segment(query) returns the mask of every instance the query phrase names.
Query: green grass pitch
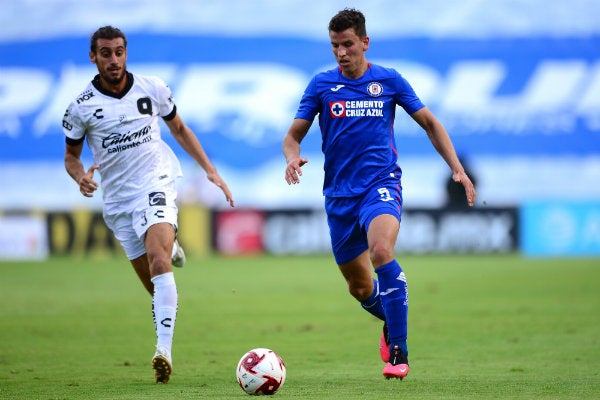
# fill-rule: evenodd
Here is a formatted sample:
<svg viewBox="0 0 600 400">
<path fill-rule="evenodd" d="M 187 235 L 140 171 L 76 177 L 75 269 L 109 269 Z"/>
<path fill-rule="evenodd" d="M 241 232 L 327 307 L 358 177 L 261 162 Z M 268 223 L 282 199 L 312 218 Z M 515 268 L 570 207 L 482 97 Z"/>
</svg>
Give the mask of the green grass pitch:
<svg viewBox="0 0 600 400">
<path fill-rule="evenodd" d="M 42 263 L 0 263 L 0 399 L 223 399 L 248 398 L 235 381 L 235 366 L 244 352 L 254 347 L 269 347 L 280 353 L 287 367 L 287 382 L 274 397 L 282 399 L 600 399 L 600 259 L 525 259 L 515 255 L 473 256 L 398 256 L 409 282 L 409 341 L 411 372 L 404 381 L 383 379 L 378 350 L 381 323 L 368 315 L 347 293 L 345 284 L 330 256 L 280 257 L 261 256 L 232 258 L 215 256 L 189 259 L 185 268 L 175 271 L 179 294 L 179 310 L 173 350 L 174 371 L 169 385 L 155 385 L 150 364 L 155 342 L 149 295 L 144 291 L 124 257 L 54 258 Z"/>
</svg>

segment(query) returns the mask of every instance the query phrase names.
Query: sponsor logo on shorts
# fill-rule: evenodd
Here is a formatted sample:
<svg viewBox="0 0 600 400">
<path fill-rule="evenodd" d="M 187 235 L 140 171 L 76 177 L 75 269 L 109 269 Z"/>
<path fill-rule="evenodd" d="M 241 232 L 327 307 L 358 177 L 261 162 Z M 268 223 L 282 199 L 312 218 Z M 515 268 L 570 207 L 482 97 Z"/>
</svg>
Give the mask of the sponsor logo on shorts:
<svg viewBox="0 0 600 400">
<path fill-rule="evenodd" d="M 149 205 L 152 206 L 165 206 L 166 204 L 166 196 L 164 192 L 153 192 L 149 194 Z"/>
</svg>

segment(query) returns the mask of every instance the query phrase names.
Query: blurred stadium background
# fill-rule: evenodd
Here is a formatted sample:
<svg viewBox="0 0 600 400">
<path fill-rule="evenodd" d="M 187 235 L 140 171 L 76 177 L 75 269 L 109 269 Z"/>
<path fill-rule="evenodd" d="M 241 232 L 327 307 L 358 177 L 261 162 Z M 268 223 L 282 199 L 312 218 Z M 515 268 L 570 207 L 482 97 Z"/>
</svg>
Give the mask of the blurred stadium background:
<svg viewBox="0 0 600 400">
<path fill-rule="evenodd" d="M 307 82 L 314 73 L 333 65 L 326 28 L 331 15 L 349 5 L 364 11 L 371 40 L 368 59 L 396 68 L 409 79 L 422 99 L 446 125 L 460 154 L 474 174 L 479 195 L 478 204 L 471 212 L 446 206 L 448 169 L 410 118 L 399 110 L 396 131 L 403 174 L 405 209 L 398 250 L 415 253 L 473 252 L 478 253 L 520 252 L 527 256 L 600 256 L 600 3 L 594 0 L 573 0 L 567 3 L 542 0 L 472 0 L 374 1 L 293 0 L 165 1 L 149 0 L 4 0 L 0 20 L 0 260 L 44 259 L 53 254 L 121 251 L 102 223 L 100 195 L 91 200 L 82 197 L 64 170 L 61 119 L 66 107 L 96 72 L 88 57 L 89 35 L 101 25 L 113 24 L 129 35 L 129 70 L 161 76 L 172 87 L 180 113 L 197 134 L 232 190 L 238 207 L 230 211 L 220 193 L 205 180 L 202 172 L 166 133 L 167 140 L 183 162 L 185 176 L 181 183 L 181 240 L 192 255 L 216 251 L 226 254 L 303 254 L 328 252 L 329 244 L 321 197 L 322 161 L 317 123 L 305 141 L 303 152 L 310 160 L 300 186 L 288 187 L 283 178 L 284 161 L 279 147 Z"/>
</svg>

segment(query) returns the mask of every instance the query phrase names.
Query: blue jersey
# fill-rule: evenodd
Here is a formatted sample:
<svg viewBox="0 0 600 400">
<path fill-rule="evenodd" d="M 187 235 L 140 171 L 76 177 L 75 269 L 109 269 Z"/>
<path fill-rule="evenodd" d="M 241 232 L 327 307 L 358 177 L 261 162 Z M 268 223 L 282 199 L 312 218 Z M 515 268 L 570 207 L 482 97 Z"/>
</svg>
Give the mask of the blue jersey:
<svg viewBox="0 0 600 400">
<path fill-rule="evenodd" d="M 325 157 L 324 164 L 325 177 L 323 187 L 324 195 L 330 197 L 351 197 L 363 194 L 374 182 L 399 170 L 397 163 L 398 158 L 393 128 L 396 106 L 400 105 L 408 114 L 412 114 L 424 106 L 408 82 L 396 70 L 369 63 L 369 67 L 361 78 L 350 79 L 343 76 L 339 68 L 320 73 L 313 77 L 306 89 L 295 117 L 311 121 L 319 114 L 319 124 L 322 135 L 322 150 Z"/>
</svg>

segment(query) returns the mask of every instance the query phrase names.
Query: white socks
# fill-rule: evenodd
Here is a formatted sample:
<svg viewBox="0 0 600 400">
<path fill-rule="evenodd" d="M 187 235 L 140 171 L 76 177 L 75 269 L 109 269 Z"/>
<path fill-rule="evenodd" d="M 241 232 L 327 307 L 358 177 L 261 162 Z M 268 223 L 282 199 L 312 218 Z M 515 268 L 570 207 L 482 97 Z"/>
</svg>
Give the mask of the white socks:
<svg viewBox="0 0 600 400">
<path fill-rule="evenodd" d="M 176 319 L 178 296 L 173 271 L 156 276 L 150 280 L 154 283 L 154 291 L 152 308 L 157 337 L 157 348 L 165 349 L 170 355 L 171 351 L 174 329 Z"/>
</svg>

